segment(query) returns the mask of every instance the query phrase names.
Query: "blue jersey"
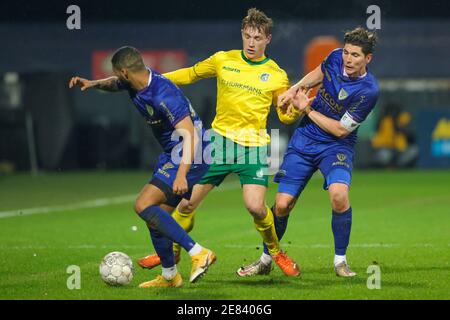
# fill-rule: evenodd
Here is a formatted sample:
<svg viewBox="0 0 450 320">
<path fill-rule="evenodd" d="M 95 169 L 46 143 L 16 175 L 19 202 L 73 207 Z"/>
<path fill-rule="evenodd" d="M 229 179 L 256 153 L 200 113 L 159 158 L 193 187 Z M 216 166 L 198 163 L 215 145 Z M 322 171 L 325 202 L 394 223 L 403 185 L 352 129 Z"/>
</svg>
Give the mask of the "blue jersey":
<svg viewBox="0 0 450 320">
<path fill-rule="evenodd" d="M 343 58 L 342 57 L 343 49 L 334 49 L 322 64 L 321 68 L 324 75 L 322 85 L 318 93 L 311 106 L 317 111 L 330 118 L 340 121 L 344 114 L 355 122 L 360 123 L 364 121 L 375 105 L 379 94 L 379 89 L 378 84 L 374 76 L 369 72 L 365 75 L 356 79 L 350 78 L 344 74 Z M 310 119 L 309 117 L 305 116 L 296 130 L 311 139 L 322 142 L 337 142 L 352 146 L 355 144 L 357 137 L 357 128 L 344 138 L 340 139 L 323 130 Z M 293 138 L 290 142 L 296 144 Z"/>
<path fill-rule="evenodd" d="M 150 126 L 157 140 L 166 154 L 171 154 L 172 150 L 180 141 L 171 139 L 172 135 L 175 130 L 175 125 L 187 116 L 191 116 L 190 117 L 200 135 L 200 139 L 202 139 L 202 123 L 189 101 L 178 87 L 165 77 L 153 70 L 149 69 L 150 73 L 149 85 L 139 92 L 131 88 L 124 83 L 118 81 L 119 88 L 127 90 L 136 108 Z"/>
</svg>

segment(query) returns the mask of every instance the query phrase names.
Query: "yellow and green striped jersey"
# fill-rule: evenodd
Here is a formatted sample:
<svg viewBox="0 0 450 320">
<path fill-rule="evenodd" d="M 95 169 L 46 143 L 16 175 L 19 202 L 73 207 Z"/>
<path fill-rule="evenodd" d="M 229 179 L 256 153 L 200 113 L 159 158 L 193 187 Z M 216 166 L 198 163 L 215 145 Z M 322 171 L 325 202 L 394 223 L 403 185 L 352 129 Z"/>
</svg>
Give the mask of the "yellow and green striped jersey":
<svg viewBox="0 0 450 320">
<path fill-rule="evenodd" d="M 289 86 L 289 82 L 286 72 L 282 69 L 271 59 L 265 56 L 263 60 L 255 62 L 247 59 L 242 50 L 232 50 L 227 52 L 221 51 L 216 53 L 207 59 L 198 63 L 191 67 L 164 74 L 168 78 L 177 85 L 183 85 L 192 83 L 204 78 L 217 77 L 217 94 L 216 115 L 212 124 L 213 129 L 222 135 L 244 146 L 262 146 L 271 142 L 266 130 L 267 119 L 271 105 L 276 103 L 277 96 L 287 90 Z M 286 123 L 294 122 L 289 119 L 281 120 Z M 280 117 L 280 111 L 277 110 Z"/>
</svg>

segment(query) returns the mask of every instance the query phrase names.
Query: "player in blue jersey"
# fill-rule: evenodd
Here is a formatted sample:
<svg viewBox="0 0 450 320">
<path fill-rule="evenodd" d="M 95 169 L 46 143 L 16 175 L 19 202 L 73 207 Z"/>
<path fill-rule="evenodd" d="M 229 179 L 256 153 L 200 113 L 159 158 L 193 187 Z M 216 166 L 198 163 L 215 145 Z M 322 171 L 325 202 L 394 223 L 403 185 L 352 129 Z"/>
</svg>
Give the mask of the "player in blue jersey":
<svg viewBox="0 0 450 320">
<path fill-rule="evenodd" d="M 379 93 L 377 81 L 367 68 L 372 58 L 377 39 L 376 34 L 360 27 L 345 33 L 343 48 L 333 50 L 322 64 L 303 78 L 279 98 L 278 104 L 285 107 L 290 102 L 305 115 L 291 138 L 281 166 L 274 179 L 279 185 L 274 207 L 276 232 L 280 240 L 283 236 L 287 227 L 289 215 L 304 188 L 315 171 L 320 170 L 324 178 L 324 189 L 328 191 L 332 209 L 332 228 L 335 246 L 334 268 L 337 276 L 352 277 L 357 274 L 350 270 L 346 257 L 346 251 L 349 243 L 352 220 L 352 210 L 349 199 L 349 189 L 351 181 L 354 152 L 353 147 L 357 138 L 357 129 L 375 106 Z M 266 249 L 259 260 L 247 266 L 241 268 L 236 272 L 241 276 L 250 276 L 269 273 L 271 269 L 271 258 Z M 309 89 L 321 83 L 321 87 L 315 98 L 308 98 Z"/>
<path fill-rule="evenodd" d="M 205 144 L 202 139 L 203 131 L 201 122 L 188 100 L 177 86 L 155 71 L 146 67 L 140 54 L 134 47 L 122 47 L 115 52 L 111 60 L 115 76 L 100 80 L 93 81 L 74 76 L 69 83 L 69 87 L 80 86 L 82 90 L 93 88 L 109 91 L 127 91 L 136 108 L 150 126 L 156 138 L 163 149 L 153 173 L 152 179 L 144 186 L 135 203 L 135 210 L 146 223 L 149 229 L 152 242 L 162 262 L 162 275 L 153 280 L 140 284 L 140 288 L 157 287 L 178 287 L 182 285 L 182 280 L 175 263 L 173 251 L 173 242 L 179 243 L 192 256 L 192 269 L 189 282 L 194 282 L 207 271 L 208 267 L 215 262 L 216 256 L 211 250 L 204 248 L 194 241 L 178 223 L 169 215 L 183 198 L 189 199 L 194 184 L 198 182 L 209 167 L 203 159 L 193 162 L 196 152 L 202 153 Z M 182 148 L 176 148 L 180 143 L 176 137 L 182 137 Z"/>
</svg>

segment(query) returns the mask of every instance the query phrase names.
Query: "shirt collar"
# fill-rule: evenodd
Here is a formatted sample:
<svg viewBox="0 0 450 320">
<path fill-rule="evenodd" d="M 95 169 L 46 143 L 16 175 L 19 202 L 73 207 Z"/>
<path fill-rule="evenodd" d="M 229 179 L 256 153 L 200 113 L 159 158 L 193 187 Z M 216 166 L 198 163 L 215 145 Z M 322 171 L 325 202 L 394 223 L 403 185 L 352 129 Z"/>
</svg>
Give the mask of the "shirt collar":
<svg viewBox="0 0 450 320">
<path fill-rule="evenodd" d="M 149 74 L 148 85 L 146 86 L 150 86 L 152 79 L 152 70 L 151 69 L 147 67 L 148 72 L 149 70 Z"/>
<path fill-rule="evenodd" d="M 367 76 L 367 70 L 363 75 L 359 76 L 358 75 L 358 79 L 361 79 Z M 344 67 L 343 69 L 343 75 L 349 78 L 350 78 L 346 72 Z"/>
</svg>

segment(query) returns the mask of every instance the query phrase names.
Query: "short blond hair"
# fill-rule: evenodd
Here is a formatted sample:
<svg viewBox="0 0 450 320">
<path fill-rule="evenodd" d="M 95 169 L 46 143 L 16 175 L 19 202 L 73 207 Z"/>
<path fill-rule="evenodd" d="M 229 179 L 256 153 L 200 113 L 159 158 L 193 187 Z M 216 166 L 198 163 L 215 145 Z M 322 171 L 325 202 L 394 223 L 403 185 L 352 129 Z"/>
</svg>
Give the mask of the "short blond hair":
<svg viewBox="0 0 450 320">
<path fill-rule="evenodd" d="M 273 20 L 270 18 L 263 12 L 255 8 L 252 8 L 247 11 L 247 16 L 243 18 L 242 23 L 242 30 L 243 30 L 248 27 L 256 29 L 261 32 L 262 32 L 267 36 L 271 34 L 271 30 L 273 26 Z"/>
</svg>

